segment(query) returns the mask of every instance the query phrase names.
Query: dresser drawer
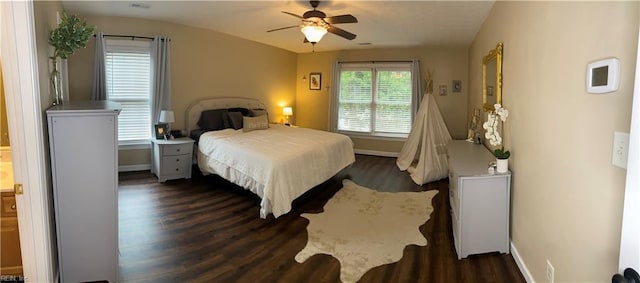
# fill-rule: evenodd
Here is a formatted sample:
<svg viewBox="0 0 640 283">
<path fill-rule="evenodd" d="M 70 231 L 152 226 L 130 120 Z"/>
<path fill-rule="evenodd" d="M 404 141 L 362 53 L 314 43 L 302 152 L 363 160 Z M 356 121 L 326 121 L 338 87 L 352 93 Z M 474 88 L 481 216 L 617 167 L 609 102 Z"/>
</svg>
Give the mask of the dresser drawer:
<svg viewBox="0 0 640 283">
<path fill-rule="evenodd" d="M 182 155 L 168 156 L 163 157 L 162 163 L 161 174 L 164 175 L 181 175 L 189 173 L 189 167 L 191 164 L 191 154 Z"/>
<path fill-rule="evenodd" d="M 163 155 L 165 156 L 178 155 L 183 155 L 191 152 L 193 147 L 193 143 L 187 143 L 183 144 L 169 144 L 162 146 Z"/>
<path fill-rule="evenodd" d="M 17 216 L 16 209 L 16 204 L 15 195 L 12 193 L 3 193 L 1 196 L 1 202 L 2 206 L 1 215 L 3 217 L 13 217 Z"/>
</svg>

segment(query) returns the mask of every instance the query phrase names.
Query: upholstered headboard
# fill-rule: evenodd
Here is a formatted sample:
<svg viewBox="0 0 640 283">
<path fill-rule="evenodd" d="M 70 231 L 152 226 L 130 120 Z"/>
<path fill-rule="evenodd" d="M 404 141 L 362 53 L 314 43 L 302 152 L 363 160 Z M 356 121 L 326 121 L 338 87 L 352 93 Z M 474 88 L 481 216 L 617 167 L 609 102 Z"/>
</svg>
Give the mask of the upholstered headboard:
<svg viewBox="0 0 640 283">
<path fill-rule="evenodd" d="M 201 112 L 205 110 L 220 109 L 225 109 L 239 107 L 250 109 L 266 109 L 265 105 L 257 99 L 236 97 L 221 97 L 219 98 L 210 98 L 197 101 L 191 104 L 186 111 L 186 125 L 187 135 L 193 130 L 199 128 L 197 124 L 200 117 Z"/>
</svg>

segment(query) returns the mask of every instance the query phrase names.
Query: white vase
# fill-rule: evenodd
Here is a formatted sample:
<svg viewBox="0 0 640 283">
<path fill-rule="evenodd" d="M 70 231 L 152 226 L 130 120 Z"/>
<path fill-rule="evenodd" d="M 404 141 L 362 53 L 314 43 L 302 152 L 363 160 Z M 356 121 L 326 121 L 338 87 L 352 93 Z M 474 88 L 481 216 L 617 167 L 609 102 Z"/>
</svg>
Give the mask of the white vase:
<svg viewBox="0 0 640 283">
<path fill-rule="evenodd" d="M 508 170 L 508 159 L 501 159 L 497 158 L 496 161 L 496 172 L 499 173 L 506 173 Z"/>
</svg>

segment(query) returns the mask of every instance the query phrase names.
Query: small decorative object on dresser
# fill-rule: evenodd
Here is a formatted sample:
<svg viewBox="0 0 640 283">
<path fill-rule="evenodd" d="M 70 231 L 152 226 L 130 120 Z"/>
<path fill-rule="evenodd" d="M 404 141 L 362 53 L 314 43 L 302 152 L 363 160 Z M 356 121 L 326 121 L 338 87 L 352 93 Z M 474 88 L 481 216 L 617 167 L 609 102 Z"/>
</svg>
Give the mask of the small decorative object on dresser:
<svg viewBox="0 0 640 283">
<path fill-rule="evenodd" d="M 496 161 L 497 165 L 496 170 L 499 173 L 506 173 L 508 170 L 508 159 L 510 156 L 510 151 L 504 151 L 503 141 L 500 135 L 498 125 L 499 127 L 500 122 L 505 123 L 509 113 L 507 109 L 503 108 L 501 104 L 494 104 L 494 110 L 488 113 L 487 121 L 482 125 L 485 130 L 485 138 L 488 139 L 491 146 L 502 146 L 494 150 L 494 156 L 496 157 Z"/>
<path fill-rule="evenodd" d="M 158 178 L 159 182 L 164 182 L 167 180 L 183 178 L 190 179 L 191 177 L 191 171 L 193 148 L 194 140 L 189 138 L 179 138 L 171 140 L 157 139 L 152 139 L 152 166 L 151 170 Z"/>
</svg>

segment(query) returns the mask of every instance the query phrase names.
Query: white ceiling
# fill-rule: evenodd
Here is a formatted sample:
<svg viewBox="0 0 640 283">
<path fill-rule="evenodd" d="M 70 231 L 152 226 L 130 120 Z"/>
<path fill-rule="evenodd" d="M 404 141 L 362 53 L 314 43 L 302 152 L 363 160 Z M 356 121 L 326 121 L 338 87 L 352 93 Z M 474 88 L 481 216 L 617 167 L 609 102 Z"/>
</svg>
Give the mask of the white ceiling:
<svg viewBox="0 0 640 283">
<path fill-rule="evenodd" d="M 337 24 L 336 26 L 357 35 L 356 39 L 350 41 L 329 33 L 314 47 L 316 51 L 431 45 L 446 46 L 469 46 L 493 5 L 494 1 L 355 1 L 335 0 L 333 1 L 321 1 L 318 9 L 326 13 L 328 17 L 350 13 L 358 19 L 358 23 L 348 24 Z M 63 6 L 68 13 L 77 14 L 81 16 L 102 15 L 142 18 L 176 23 L 213 30 L 299 53 L 312 52 L 312 45 L 303 43 L 304 37 L 298 28 L 294 28 L 268 33 L 267 30 L 301 24 L 300 19 L 280 12 L 285 11 L 300 15 L 312 8 L 308 1 L 120 1 L 73 1 L 63 0 Z M 131 7 L 135 3 L 146 8 Z M 371 45 L 360 45 L 364 43 Z"/>
</svg>

